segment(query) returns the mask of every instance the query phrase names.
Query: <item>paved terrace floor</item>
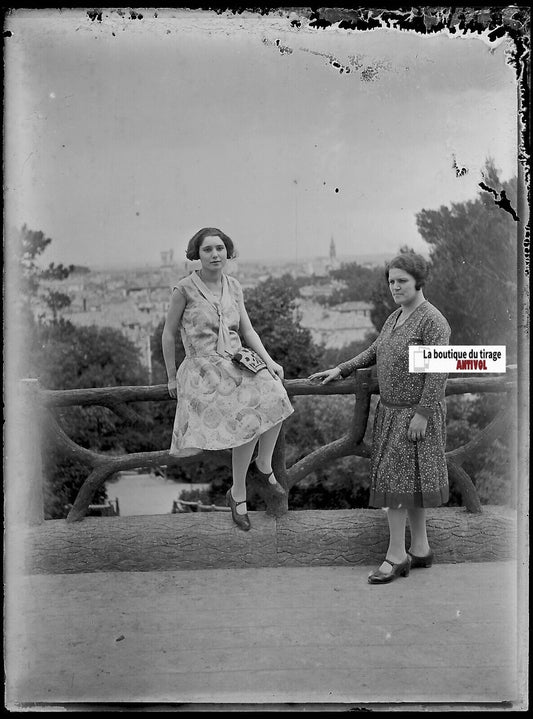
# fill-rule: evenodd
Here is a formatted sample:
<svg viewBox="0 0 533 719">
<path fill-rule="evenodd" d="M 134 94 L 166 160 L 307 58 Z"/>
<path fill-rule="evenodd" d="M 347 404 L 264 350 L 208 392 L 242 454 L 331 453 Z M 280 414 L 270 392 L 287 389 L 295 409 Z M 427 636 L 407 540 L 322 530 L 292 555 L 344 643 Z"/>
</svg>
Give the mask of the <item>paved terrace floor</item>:
<svg viewBox="0 0 533 719">
<path fill-rule="evenodd" d="M 440 563 L 429 569 L 418 569 L 386 586 L 368 585 L 369 566 L 341 567 L 335 566 L 57 574 L 35 574 L 16 577 L 8 583 L 6 659 L 7 663 L 6 706 L 16 711 L 40 702 L 45 710 L 56 706 L 146 710 L 350 710 L 369 707 L 394 711 L 408 706 L 411 710 L 525 710 L 523 668 L 516 658 L 528 626 L 518 633 L 516 561 Z"/>
</svg>

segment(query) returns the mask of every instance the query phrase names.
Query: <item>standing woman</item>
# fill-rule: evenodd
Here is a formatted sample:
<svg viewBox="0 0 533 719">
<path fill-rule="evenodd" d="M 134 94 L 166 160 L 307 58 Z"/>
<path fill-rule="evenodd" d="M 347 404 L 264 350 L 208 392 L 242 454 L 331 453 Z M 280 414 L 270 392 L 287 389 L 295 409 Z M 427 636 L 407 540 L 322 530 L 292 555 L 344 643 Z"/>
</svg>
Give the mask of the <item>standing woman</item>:
<svg viewBox="0 0 533 719">
<path fill-rule="evenodd" d="M 445 453 L 446 431 L 445 389 L 447 373 L 409 373 L 409 345 L 448 345 L 450 335 L 449 324 L 440 311 L 425 299 L 423 290 L 428 274 L 428 265 L 423 257 L 414 253 L 404 253 L 394 258 L 386 267 L 386 276 L 394 301 L 400 306 L 387 319 L 377 339 L 367 350 L 334 368 L 313 374 L 308 379 L 323 378 L 322 384 L 348 375 L 358 369 L 377 364 L 380 396 L 375 415 L 370 470 L 370 507 L 387 508 L 389 531 L 389 545 L 385 560 L 368 578 L 370 584 L 388 583 L 400 576 L 408 576 L 411 568 L 432 566 L 433 557 L 426 534 L 426 508 L 440 506 L 448 501 L 449 491 Z M 405 529 L 408 516 L 412 541 L 407 552 L 405 545 Z"/>
<path fill-rule="evenodd" d="M 224 272 L 228 260 L 236 256 L 234 245 L 230 237 L 217 228 L 202 228 L 188 242 L 186 257 L 190 260 L 200 260 L 201 268 L 180 280 L 174 288 L 162 336 L 162 347 L 168 378 L 169 396 L 178 399 L 171 443 L 170 454 L 176 457 L 190 456 L 204 450 L 232 449 L 232 486 L 225 495 L 233 520 L 241 530 L 247 531 L 251 528 L 246 505 L 246 475 L 249 470 L 276 494 L 285 495 L 285 491 L 277 481 L 272 470 L 272 456 L 282 423 L 294 411 L 282 382 L 284 369 L 271 358 L 253 327 L 244 305 L 242 288 L 238 281 Z M 243 344 L 257 353 L 265 366 L 256 373 L 237 365 L 231 358 L 242 348 Z M 186 356 L 176 372 L 175 359 L 175 341 L 180 330 Z M 259 452 L 251 465 L 252 456 L 257 443 Z"/>
</svg>

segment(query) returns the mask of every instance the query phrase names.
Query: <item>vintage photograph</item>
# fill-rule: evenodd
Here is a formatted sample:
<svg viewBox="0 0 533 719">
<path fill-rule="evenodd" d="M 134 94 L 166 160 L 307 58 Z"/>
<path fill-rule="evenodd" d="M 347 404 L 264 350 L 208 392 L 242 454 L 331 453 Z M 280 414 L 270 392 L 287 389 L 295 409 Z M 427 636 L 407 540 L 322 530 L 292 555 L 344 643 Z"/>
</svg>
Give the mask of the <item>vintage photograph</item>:
<svg viewBox="0 0 533 719">
<path fill-rule="evenodd" d="M 528 710 L 529 270 L 530 7 L 323 8 L 16 8 L 4 13 L 4 443 L 5 707 L 10 711 L 187 711 Z"/>
</svg>

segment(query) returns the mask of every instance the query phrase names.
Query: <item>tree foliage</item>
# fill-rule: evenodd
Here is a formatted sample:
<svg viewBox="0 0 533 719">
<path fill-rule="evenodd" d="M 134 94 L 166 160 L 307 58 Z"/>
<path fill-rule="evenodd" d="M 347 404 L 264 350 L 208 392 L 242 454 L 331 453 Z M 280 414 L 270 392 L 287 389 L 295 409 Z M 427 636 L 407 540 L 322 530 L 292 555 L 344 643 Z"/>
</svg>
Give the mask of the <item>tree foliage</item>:
<svg viewBox="0 0 533 719">
<path fill-rule="evenodd" d="M 50 389 L 64 389 L 146 384 L 147 371 L 141 364 L 137 347 L 118 329 L 108 327 L 86 326 L 75 326 L 70 321 L 61 320 L 56 323 L 44 323 L 40 326 L 33 351 L 33 360 L 35 369 L 43 386 Z"/>
<path fill-rule="evenodd" d="M 381 276 L 380 269 L 365 267 L 355 262 L 350 263 L 343 263 L 340 268 L 334 269 L 330 271 L 330 275 L 333 279 L 341 281 L 344 286 L 339 289 L 335 289 L 331 294 L 328 300 L 328 305 L 333 305 L 350 301 L 368 301 L 371 296 L 372 292 L 377 280 Z"/>
<path fill-rule="evenodd" d="M 285 422 L 287 465 L 291 465 L 314 450 L 340 438 L 349 429 L 354 410 L 354 398 L 338 396 L 304 396 L 293 398 L 295 413 Z M 311 474 L 291 489 L 289 500 L 291 509 L 333 509 L 366 507 L 368 503 L 369 484 L 367 459 L 353 456 L 340 458 L 328 466 L 324 466 Z"/>
<path fill-rule="evenodd" d="M 38 342 L 34 352 L 35 373 L 39 378 L 41 385 L 48 389 L 77 389 L 95 387 L 108 387 L 146 384 L 147 371 L 140 363 L 138 350 L 129 339 L 118 330 L 106 327 L 76 327 L 69 322 L 61 321 L 57 323 L 41 324 L 38 329 Z M 137 451 L 136 436 L 145 437 L 146 427 L 131 427 L 107 408 L 89 406 L 85 407 L 65 407 L 57 411 L 58 418 L 74 441 L 87 448 L 100 452 Z M 131 404 L 141 415 L 145 415 L 144 403 Z"/>
<path fill-rule="evenodd" d="M 416 217 L 419 232 L 430 247 L 431 276 L 426 295 L 447 318 L 452 329 L 451 344 L 481 344 L 506 345 L 508 359 L 515 357 L 517 333 L 517 225 L 512 216 L 495 203 L 493 194 L 482 189 L 476 200 L 431 210 L 422 210 Z M 485 186 L 504 191 L 511 202 L 516 205 L 517 179 L 502 184 L 492 163 L 488 161 L 485 172 Z"/>
<path fill-rule="evenodd" d="M 22 229 L 11 234 L 15 265 L 13 269 L 18 275 L 19 298 L 13 319 L 19 323 L 19 330 L 24 336 L 22 357 L 18 358 L 17 365 L 26 376 L 38 377 L 42 386 L 48 389 L 66 389 L 146 384 L 146 371 L 141 365 L 137 348 L 119 330 L 105 327 L 78 327 L 60 317 L 60 310 L 70 304 L 70 296 L 56 289 L 42 289 L 43 280 L 65 280 L 75 267 L 52 263 L 43 268 L 39 260 L 52 241 L 42 231 L 32 231 L 24 224 Z M 70 407 L 55 410 L 56 417 L 71 438 L 82 446 L 101 452 L 135 451 L 141 440 L 147 437 L 146 425 L 150 423 L 150 418 L 145 416 L 143 427 L 130 427 L 108 409 L 99 407 Z M 89 470 L 78 462 L 67 459 L 45 441 L 43 451 L 45 514 L 47 518 L 65 517 L 66 505 L 73 501 Z M 39 308 L 48 308 L 52 312 L 51 320 L 45 320 L 46 313 Z M 100 500 L 106 496 L 103 489 L 95 499 Z M 140 405 L 136 408 L 141 414 L 147 410 Z"/>
<path fill-rule="evenodd" d="M 58 322 L 60 310 L 70 305 L 70 297 L 65 293 L 55 290 L 42 291 L 41 284 L 43 280 L 61 280 L 67 278 L 75 266 L 56 265 L 53 261 L 46 268 L 41 265 L 42 256 L 52 241 L 41 231 L 30 230 L 25 223 L 20 229 L 11 227 L 7 232 L 8 250 L 7 254 L 10 292 L 9 297 L 10 301 L 6 314 L 7 326 L 10 339 L 10 349 L 14 354 L 13 377 L 27 376 L 31 371 L 31 348 L 37 332 L 39 323 L 51 311 L 53 321 Z"/>
<path fill-rule="evenodd" d="M 469 455 L 463 466 L 475 485 L 482 504 L 514 505 L 516 501 L 515 492 L 515 481 L 511 459 L 510 446 L 512 442 L 512 435 L 516 430 L 511 421 L 502 431 L 499 437 L 489 445 L 482 445 Z M 504 394 L 481 394 L 479 395 L 454 395 L 447 397 L 447 450 L 452 450 L 465 444 L 465 438 L 475 437 L 499 414 L 503 413 L 509 400 Z M 452 485 L 450 495 L 450 504 L 462 504 L 456 489 Z"/>
<path fill-rule="evenodd" d="M 20 283 L 21 297 L 25 299 L 36 297 L 41 280 L 65 280 L 74 269 L 74 265 L 65 266 L 61 262 L 58 266 L 53 262 L 43 268 L 38 261 L 52 241 L 41 231 L 30 230 L 25 223 L 19 231 L 12 231 L 11 235 L 14 246 L 14 252 L 20 274 Z M 52 302 L 58 299 L 52 297 Z"/>
<path fill-rule="evenodd" d="M 264 345 L 274 359 L 284 367 L 285 378 L 289 379 L 307 376 L 318 367 L 319 350 L 312 340 L 311 332 L 300 324 L 301 319 L 296 302 L 299 292 L 290 275 L 287 274 L 279 278 L 269 278 L 253 288 L 246 289 L 244 293 L 245 305 L 255 330 L 257 331 Z"/>
<path fill-rule="evenodd" d="M 508 363 L 516 357 L 517 333 L 517 225 L 512 215 L 495 202 L 494 194 L 482 188 L 476 200 L 443 206 L 436 210 L 421 210 L 416 217 L 419 232 L 429 246 L 430 275 L 424 291 L 425 295 L 446 317 L 451 327 L 450 344 L 473 344 L 506 345 Z M 384 274 L 385 265 L 382 276 L 372 289 L 371 300 L 375 304 L 370 316 L 379 331 L 385 320 L 396 307 L 389 292 Z M 491 161 L 486 162 L 483 187 L 498 188 L 497 195 L 504 193 L 511 203 L 516 203 L 517 178 L 502 184 Z M 414 251 L 405 245 L 398 253 Z"/>
<path fill-rule="evenodd" d="M 146 370 L 141 365 L 137 348 L 119 330 L 105 327 L 77 327 L 68 321 L 60 320 L 56 322 L 40 323 L 35 326 L 31 359 L 32 375 L 38 377 L 42 386 L 48 389 L 67 389 L 146 384 Z M 138 426 L 132 426 L 106 408 L 95 406 L 57 408 L 54 412 L 55 417 L 73 441 L 84 447 L 99 452 L 137 451 L 141 441 L 145 441 L 150 418 L 142 402 L 133 405 L 144 421 Z M 43 447 L 43 468 L 45 484 L 45 517 L 60 518 L 66 516 L 68 504 L 72 504 L 89 470 L 79 462 L 64 457 L 45 441 Z M 101 489 L 93 499 L 97 503 L 105 498 L 105 489 Z"/>
</svg>

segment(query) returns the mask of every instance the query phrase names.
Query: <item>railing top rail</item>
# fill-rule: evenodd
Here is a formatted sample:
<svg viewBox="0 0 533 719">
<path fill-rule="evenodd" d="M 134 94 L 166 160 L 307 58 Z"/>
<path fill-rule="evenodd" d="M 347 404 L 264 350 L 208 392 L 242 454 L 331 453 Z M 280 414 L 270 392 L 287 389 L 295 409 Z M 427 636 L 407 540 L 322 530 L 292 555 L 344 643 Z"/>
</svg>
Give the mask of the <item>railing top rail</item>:
<svg viewBox="0 0 533 719">
<path fill-rule="evenodd" d="M 140 386 L 103 387 L 80 389 L 57 390 L 41 389 L 40 394 L 41 400 L 45 406 L 108 405 L 120 404 L 135 401 L 156 401 L 169 400 L 167 385 Z M 323 385 L 311 382 L 307 379 L 284 379 L 284 385 L 289 395 L 293 396 L 304 395 L 353 395 L 366 384 L 366 390 L 374 394 L 380 393 L 374 370 L 370 368 L 357 371 L 354 377 L 336 381 Z M 453 377 L 448 379 L 446 387 L 446 395 L 490 392 L 495 393 L 515 391 L 517 384 L 517 374 L 515 365 L 507 368 L 507 373 L 502 375 Z"/>
</svg>

